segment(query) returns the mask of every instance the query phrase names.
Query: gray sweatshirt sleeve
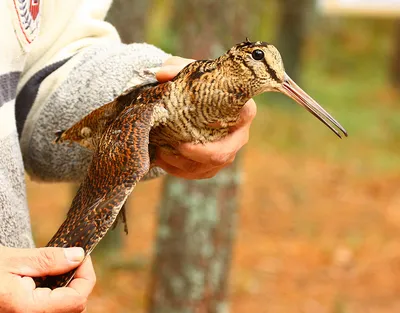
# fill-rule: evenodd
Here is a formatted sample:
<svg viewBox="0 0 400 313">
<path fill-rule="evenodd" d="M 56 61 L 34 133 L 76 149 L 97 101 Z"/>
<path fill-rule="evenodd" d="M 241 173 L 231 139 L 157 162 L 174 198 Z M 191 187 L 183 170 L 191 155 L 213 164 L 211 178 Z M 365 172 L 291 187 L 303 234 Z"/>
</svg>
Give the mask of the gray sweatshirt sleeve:
<svg viewBox="0 0 400 313">
<path fill-rule="evenodd" d="M 20 112 L 24 112 L 24 100 L 29 99 L 34 99 L 28 113 L 17 120 L 20 130 L 20 139 L 25 169 L 33 179 L 47 181 L 64 181 L 79 182 L 83 177 L 93 154 L 89 151 L 75 144 L 53 144 L 55 131 L 68 128 L 91 111 L 112 100 L 125 89 L 130 86 L 143 82 L 143 72 L 148 69 L 160 67 L 162 63 L 169 55 L 154 46 L 143 43 L 126 45 L 121 43 L 113 44 L 108 43 L 90 47 L 66 60 L 60 61 L 43 69 L 43 73 L 38 72 L 28 81 L 20 92 L 18 102 L 22 103 Z M 49 84 L 45 85 L 45 80 L 53 75 L 57 75 L 63 79 L 51 93 L 45 91 Z"/>
</svg>

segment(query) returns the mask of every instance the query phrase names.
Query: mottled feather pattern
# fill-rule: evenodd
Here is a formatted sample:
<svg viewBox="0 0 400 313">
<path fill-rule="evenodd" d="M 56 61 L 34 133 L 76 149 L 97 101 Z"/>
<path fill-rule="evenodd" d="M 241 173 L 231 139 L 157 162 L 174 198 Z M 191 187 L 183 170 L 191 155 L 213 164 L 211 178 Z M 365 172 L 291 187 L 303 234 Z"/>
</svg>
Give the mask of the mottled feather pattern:
<svg viewBox="0 0 400 313">
<path fill-rule="evenodd" d="M 126 107 L 105 132 L 88 170 L 88 174 L 80 187 L 68 213 L 67 218 L 50 241 L 47 246 L 60 247 L 83 247 L 87 256 L 92 251 L 100 240 L 112 226 L 116 219 L 120 209 L 138 181 L 146 174 L 150 166 L 150 162 L 148 150 L 149 140 L 149 133 L 152 126 L 152 113 L 155 105 L 150 104 L 146 105 L 138 105 L 134 107 Z M 63 275 L 36 279 L 37 286 L 54 288 L 67 285 L 73 277 L 75 270 Z M 105 144 L 112 141 L 113 145 Z"/>
<path fill-rule="evenodd" d="M 135 86 L 127 90 L 111 102 L 92 112 L 68 129 L 57 133 L 57 142 L 75 142 L 95 152 L 87 174 L 74 199 L 65 221 L 50 241 L 47 246 L 65 247 L 78 246 L 84 248 L 86 255 L 90 253 L 113 225 L 126 199 L 137 183 L 151 169 L 156 147 L 176 152 L 173 147 L 182 142 L 203 143 L 219 140 L 229 133 L 229 127 L 237 123 L 241 108 L 252 97 L 267 91 L 281 91 L 286 76 L 281 57 L 275 47 L 264 42 L 251 42 L 247 41 L 234 46 L 218 59 L 196 61 L 188 65 L 172 80 L 164 83 L 154 83 Z M 67 285 L 74 275 L 74 271 L 64 275 L 37 279 L 37 286 L 54 288 Z M 291 84 L 291 92 L 297 86 Z M 343 130 L 337 122 L 336 126 Z M 254 56 L 255 50 L 259 56 Z M 259 59 L 260 52 L 263 58 Z M 221 127 L 211 127 L 217 125 Z"/>
</svg>

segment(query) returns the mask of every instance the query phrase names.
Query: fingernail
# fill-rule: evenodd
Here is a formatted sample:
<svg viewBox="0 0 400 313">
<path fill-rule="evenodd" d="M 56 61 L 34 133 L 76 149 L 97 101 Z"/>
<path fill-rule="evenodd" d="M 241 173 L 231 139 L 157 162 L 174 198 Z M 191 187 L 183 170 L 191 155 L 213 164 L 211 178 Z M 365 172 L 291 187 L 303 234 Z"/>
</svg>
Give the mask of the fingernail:
<svg viewBox="0 0 400 313">
<path fill-rule="evenodd" d="M 73 247 L 71 248 L 65 248 L 64 251 L 65 256 L 68 261 L 73 262 L 81 262 L 84 258 L 84 251 L 82 248 L 78 247 Z"/>
</svg>

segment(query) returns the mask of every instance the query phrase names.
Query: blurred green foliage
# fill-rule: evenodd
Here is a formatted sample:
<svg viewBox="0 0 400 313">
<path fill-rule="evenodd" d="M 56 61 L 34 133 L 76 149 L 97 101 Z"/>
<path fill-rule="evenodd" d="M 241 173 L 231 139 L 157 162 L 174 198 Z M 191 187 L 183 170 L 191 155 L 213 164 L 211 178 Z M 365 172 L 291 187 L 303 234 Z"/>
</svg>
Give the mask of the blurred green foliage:
<svg viewBox="0 0 400 313">
<path fill-rule="evenodd" d="M 269 143 L 274 143 L 278 146 L 296 152 L 321 156 L 333 161 L 351 162 L 358 165 L 363 172 L 398 169 L 400 165 L 400 145 L 399 92 L 390 87 L 389 78 L 391 56 L 394 39 L 393 21 L 349 18 L 330 18 L 318 16 L 304 48 L 304 63 L 301 71 L 303 88 L 334 115 L 348 129 L 350 137 L 345 140 L 337 141 L 326 131 L 306 112 L 302 112 L 300 108 L 288 111 L 283 104 L 289 101 L 282 96 L 264 95 L 258 102 L 262 104 L 269 104 L 269 114 L 274 116 L 265 126 Z M 321 151 L 316 147 L 323 147 Z"/>
</svg>

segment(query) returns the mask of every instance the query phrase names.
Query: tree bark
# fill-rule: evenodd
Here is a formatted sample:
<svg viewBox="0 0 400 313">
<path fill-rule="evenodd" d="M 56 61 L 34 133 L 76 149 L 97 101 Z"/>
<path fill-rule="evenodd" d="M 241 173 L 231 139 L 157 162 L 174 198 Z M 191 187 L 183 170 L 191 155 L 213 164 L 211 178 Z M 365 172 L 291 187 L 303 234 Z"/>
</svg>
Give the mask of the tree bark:
<svg viewBox="0 0 400 313">
<path fill-rule="evenodd" d="M 172 28 L 177 37 L 176 42 L 176 49 L 180 55 L 197 59 L 216 57 L 223 53 L 232 46 L 248 37 L 251 26 L 247 19 L 252 0 L 247 1 L 233 0 L 223 0 L 219 1 L 209 0 L 176 0 Z"/>
<path fill-rule="evenodd" d="M 114 0 L 111 8 L 107 15 L 106 20 L 116 27 L 120 35 L 121 39 L 124 43 L 141 42 L 145 41 L 145 30 L 147 14 L 151 1 L 147 0 Z"/>
<path fill-rule="evenodd" d="M 150 294 L 151 299 L 149 312 L 156 313 L 177 313 L 181 312 L 190 313 L 218 313 L 227 312 L 227 298 L 228 278 L 232 254 L 232 247 L 236 226 L 236 216 L 238 204 L 237 194 L 239 186 L 238 165 L 235 164 L 212 179 L 199 181 L 187 181 L 169 176 L 166 180 L 163 193 L 163 201 L 159 211 L 159 226 L 157 235 L 156 256 L 153 268 L 152 279 Z"/>
<path fill-rule="evenodd" d="M 278 29 L 278 33 L 277 46 L 282 56 L 285 63 L 285 67 L 286 71 L 295 81 L 299 81 L 300 77 L 301 55 L 303 45 L 306 37 L 307 29 L 307 20 L 311 15 L 313 3 L 313 0 L 279 0 L 280 17 L 280 21 Z"/>
<path fill-rule="evenodd" d="M 399 90 L 400 90 L 400 19 L 397 19 L 395 22 L 394 46 L 393 54 L 392 58 L 391 67 L 391 77 L 392 85 Z"/>
</svg>

